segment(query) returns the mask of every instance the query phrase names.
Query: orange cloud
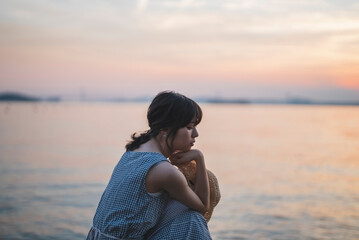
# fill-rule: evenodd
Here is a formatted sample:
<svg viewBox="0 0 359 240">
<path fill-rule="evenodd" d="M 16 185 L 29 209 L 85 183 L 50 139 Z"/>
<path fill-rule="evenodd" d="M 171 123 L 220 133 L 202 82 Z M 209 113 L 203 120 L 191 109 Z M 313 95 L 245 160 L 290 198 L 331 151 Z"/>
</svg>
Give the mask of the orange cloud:
<svg viewBox="0 0 359 240">
<path fill-rule="evenodd" d="M 359 70 L 358 68 L 359 64 L 357 63 L 347 63 L 337 66 L 333 66 L 333 68 L 328 70 L 329 73 L 332 74 L 336 84 L 342 87 L 353 89 L 359 89 Z"/>
<path fill-rule="evenodd" d="M 339 79 L 337 82 L 339 86 L 344 86 L 342 87 L 353 89 L 358 89 L 359 91 L 359 75 L 355 75 L 357 76 L 349 76 L 344 79 Z"/>
</svg>

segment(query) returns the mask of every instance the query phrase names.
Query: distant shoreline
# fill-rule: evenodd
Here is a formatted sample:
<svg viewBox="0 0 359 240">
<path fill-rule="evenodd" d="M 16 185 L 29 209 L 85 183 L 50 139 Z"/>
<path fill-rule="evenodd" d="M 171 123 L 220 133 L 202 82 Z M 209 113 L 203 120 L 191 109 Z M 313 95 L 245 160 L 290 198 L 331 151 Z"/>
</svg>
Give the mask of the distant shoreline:
<svg viewBox="0 0 359 240">
<path fill-rule="evenodd" d="M 42 101 L 51 102 L 56 102 L 61 101 L 61 98 L 59 97 L 54 97 L 42 98 L 28 95 L 20 93 L 8 92 L 2 92 L 4 93 L 0 93 L 0 103 L 1 101 L 12 102 L 38 102 Z"/>
<path fill-rule="evenodd" d="M 314 101 L 309 99 L 301 98 L 274 99 L 253 99 L 233 98 L 229 99 L 215 98 L 195 98 L 196 101 L 200 103 L 221 104 L 230 104 L 249 105 L 254 104 L 267 105 L 328 105 L 351 106 L 359 106 L 359 101 L 349 101 L 345 102 L 337 101 Z M 100 98 L 96 99 L 63 99 L 58 96 L 53 96 L 44 98 L 33 96 L 28 95 L 20 93 L 10 92 L 4 92 L 0 94 L 0 102 L 69 102 L 73 101 L 80 102 L 102 102 L 125 103 L 146 102 L 150 102 L 151 99 L 147 97 L 137 98 L 116 98 L 104 99 Z"/>
</svg>

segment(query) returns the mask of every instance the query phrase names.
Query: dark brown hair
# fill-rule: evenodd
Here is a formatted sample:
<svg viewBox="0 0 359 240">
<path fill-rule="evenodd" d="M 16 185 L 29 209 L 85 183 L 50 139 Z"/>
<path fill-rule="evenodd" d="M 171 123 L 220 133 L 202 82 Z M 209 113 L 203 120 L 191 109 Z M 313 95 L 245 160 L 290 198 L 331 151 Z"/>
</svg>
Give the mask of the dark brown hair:
<svg viewBox="0 0 359 240">
<path fill-rule="evenodd" d="M 161 130 L 167 130 L 166 143 L 170 150 L 172 143 L 168 144 L 168 139 L 175 136 L 179 128 L 184 127 L 193 121 L 195 125 L 199 124 L 202 118 L 202 110 L 196 102 L 189 98 L 181 94 L 170 91 L 165 91 L 159 93 L 152 101 L 148 109 L 147 114 L 148 124 L 150 128 L 149 130 L 138 135 L 135 133 L 131 135 L 132 140 L 126 146 L 126 151 L 132 151 L 138 148 L 142 144 L 148 141 L 153 137 L 155 137 L 159 134 Z"/>
</svg>

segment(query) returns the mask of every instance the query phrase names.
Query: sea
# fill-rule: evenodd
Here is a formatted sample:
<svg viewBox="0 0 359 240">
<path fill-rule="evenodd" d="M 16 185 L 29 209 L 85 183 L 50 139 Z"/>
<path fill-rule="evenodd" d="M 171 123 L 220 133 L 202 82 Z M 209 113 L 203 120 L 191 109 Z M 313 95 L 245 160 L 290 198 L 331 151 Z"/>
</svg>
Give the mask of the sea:
<svg viewBox="0 0 359 240">
<path fill-rule="evenodd" d="M 203 119 L 198 126 L 199 136 L 194 147 L 200 149 L 204 154 L 207 166 L 217 177 L 221 192 L 221 198 L 208 225 L 213 239 L 359 239 L 359 106 L 220 104 L 202 103 Z M 1 102 L 0 107 L 0 239 L 43 240 L 56 239 L 85 239 L 90 228 L 97 205 L 115 166 L 124 152 L 124 147 L 132 133 L 147 130 L 146 114 L 148 103 L 74 102 L 35 102 L 27 103 Z"/>
</svg>

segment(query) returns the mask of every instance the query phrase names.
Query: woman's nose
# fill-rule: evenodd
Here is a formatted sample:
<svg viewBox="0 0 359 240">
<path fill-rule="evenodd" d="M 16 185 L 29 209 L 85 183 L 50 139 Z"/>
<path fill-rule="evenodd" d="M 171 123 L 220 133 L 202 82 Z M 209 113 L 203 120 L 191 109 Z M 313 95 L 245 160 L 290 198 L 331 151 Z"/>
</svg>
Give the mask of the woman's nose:
<svg viewBox="0 0 359 240">
<path fill-rule="evenodd" d="M 197 130 L 195 126 L 193 129 L 192 136 L 194 138 L 198 137 L 199 135 Z"/>
</svg>

